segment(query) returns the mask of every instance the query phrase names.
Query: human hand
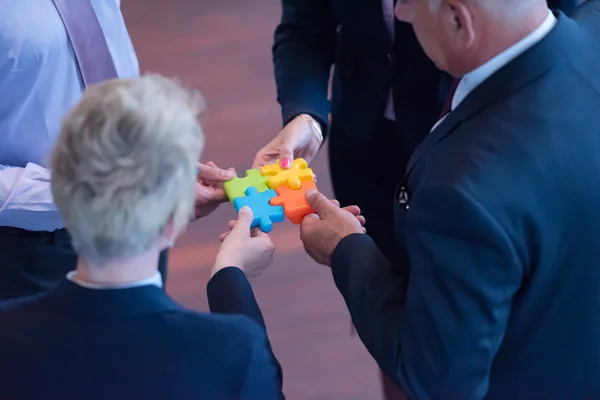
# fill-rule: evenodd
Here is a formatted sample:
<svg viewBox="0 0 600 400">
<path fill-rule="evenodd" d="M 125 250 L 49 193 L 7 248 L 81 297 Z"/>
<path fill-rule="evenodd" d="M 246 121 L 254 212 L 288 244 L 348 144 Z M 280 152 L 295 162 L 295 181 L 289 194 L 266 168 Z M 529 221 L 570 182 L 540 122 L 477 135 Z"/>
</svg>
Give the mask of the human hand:
<svg viewBox="0 0 600 400">
<path fill-rule="evenodd" d="M 258 228 L 250 228 L 254 218 L 252 210 L 248 207 L 242 207 L 238 215 L 238 220 L 229 222 L 230 231 L 223 234 L 220 237 L 222 244 L 217 255 L 216 261 L 213 267 L 212 275 L 224 268 L 231 266 L 239 267 L 249 277 L 259 276 L 272 263 L 275 246 L 270 237 Z"/>
<path fill-rule="evenodd" d="M 355 233 L 365 233 L 364 225 L 365 221 L 364 217 L 360 215 L 360 209 L 356 206 L 352 206 L 340 208 L 338 203 L 329 200 L 321 193 L 314 190 L 308 190 L 306 196 L 308 204 L 314 209 L 316 213 L 305 216 L 300 227 L 300 237 L 304 245 L 307 254 L 317 262 L 324 265 L 330 265 L 331 256 L 339 243 L 343 238 Z"/>
<path fill-rule="evenodd" d="M 258 152 L 253 163 L 253 168 L 260 168 L 263 166 L 274 163 L 279 159 L 281 168 L 286 169 L 292 167 L 292 161 L 296 158 L 304 158 L 309 164 L 318 151 L 323 141 L 322 133 L 316 131 L 304 117 L 301 115 L 290 121 L 278 135 Z"/>
<path fill-rule="evenodd" d="M 232 179 L 236 176 L 233 168 L 226 170 L 218 168 L 212 161 L 206 164 L 198 163 L 199 170 L 196 185 L 195 218 L 196 219 L 206 216 L 213 212 L 221 203 L 228 201 L 228 199 L 223 188 L 223 183 Z"/>
</svg>

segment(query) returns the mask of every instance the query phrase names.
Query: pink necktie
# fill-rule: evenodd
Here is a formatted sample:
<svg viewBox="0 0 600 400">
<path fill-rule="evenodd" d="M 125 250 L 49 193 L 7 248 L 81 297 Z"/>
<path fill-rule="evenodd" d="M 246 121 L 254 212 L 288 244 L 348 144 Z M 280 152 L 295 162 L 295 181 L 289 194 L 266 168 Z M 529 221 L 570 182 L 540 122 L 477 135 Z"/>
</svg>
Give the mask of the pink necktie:
<svg viewBox="0 0 600 400">
<path fill-rule="evenodd" d="M 62 20 L 73 48 L 80 72 L 85 87 L 107 80 L 118 77 L 114 63 L 109 51 L 104 34 L 90 0 L 52 0 Z"/>
</svg>

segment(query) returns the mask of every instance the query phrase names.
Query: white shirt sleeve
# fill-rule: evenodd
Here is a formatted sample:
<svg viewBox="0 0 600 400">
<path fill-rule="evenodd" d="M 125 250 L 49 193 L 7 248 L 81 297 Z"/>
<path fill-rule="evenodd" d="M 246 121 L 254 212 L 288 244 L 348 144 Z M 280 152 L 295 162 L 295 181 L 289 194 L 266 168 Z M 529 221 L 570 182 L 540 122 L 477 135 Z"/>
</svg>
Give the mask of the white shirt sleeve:
<svg viewBox="0 0 600 400">
<path fill-rule="evenodd" d="M 46 230 L 51 231 L 62 225 L 60 215 L 53 201 L 50 185 L 50 171 L 34 163 L 28 163 L 25 168 L 5 166 L 0 166 L 0 226 L 11 226 L 35 231 Z M 15 226 L 15 221 L 19 221 L 19 225 Z"/>
</svg>

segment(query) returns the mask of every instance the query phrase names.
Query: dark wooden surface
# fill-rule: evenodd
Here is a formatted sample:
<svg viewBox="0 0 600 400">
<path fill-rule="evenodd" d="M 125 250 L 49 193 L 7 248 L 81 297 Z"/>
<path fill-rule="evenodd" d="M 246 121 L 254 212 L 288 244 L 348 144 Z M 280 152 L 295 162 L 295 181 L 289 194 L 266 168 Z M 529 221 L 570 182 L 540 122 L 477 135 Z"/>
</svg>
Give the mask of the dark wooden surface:
<svg viewBox="0 0 600 400">
<path fill-rule="evenodd" d="M 249 168 L 256 151 L 281 129 L 280 111 L 276 99 L 271 60 L 271 49 L 273 32 L 280 15 L 280 2 L 276 0 L 122 0 L 123 11 L 140 60 L 142 72 L 150 71 L 178 77 L 184 84 L 200 89 L 208 101 L 208 113 L 204 125 L 207 136 L 207 147 L 203 156 L 204 161 L 211 160 L 223 167 L 233 166 L 240 173 Z M 278 249 L 274 263 L 253 285 L 267 322 L 269 334 L 284 371 L 284 388 L 289 400 L 376 400 L 382 398 L 376 365 L 357 338 L 350 336 L 349 316 L 326 268 L 317 266 L 303 251 L 296 227 L 286 222 L 276 226 L 272 233 Z M 193 224 L 172 252 L 168 290 L 177 300 L 190 307 L 207 311 L 205 288 L 212 262 L 218 248 L 218 237 L 234 214 L 230 206 L 226 204 L 214 214 Z M 312 166 L 317 176 L 320 189 L 331 195 L 325 148 Z"/>
</svg>

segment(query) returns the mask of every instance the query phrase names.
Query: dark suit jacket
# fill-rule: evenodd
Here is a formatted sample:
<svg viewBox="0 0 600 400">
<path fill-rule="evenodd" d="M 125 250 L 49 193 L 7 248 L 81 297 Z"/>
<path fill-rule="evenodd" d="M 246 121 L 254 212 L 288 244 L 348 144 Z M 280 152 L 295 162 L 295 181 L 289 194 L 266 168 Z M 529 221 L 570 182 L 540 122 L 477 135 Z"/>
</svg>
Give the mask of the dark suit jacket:
<svg viewBox="0 0 600 400">
<path fill-rule="evenodd" d="M 384 372 L 413 399 L 468 400 L 482 399 L 565 400 L 600 399 L 600 122 L 600 51 L 586 24 L 557 13 L 558 23 L 546 38 L 504 67 L 474 90 L 419 146 L 409 162 L 407 175 L 399 193 L 407 196 L 396 209 L 397 250 L 410 266 L 409 286 L 392 272 L 389 264 L 367 235 L 352 235 L 342 240 L 331 258 L 334 279 L 345 300 L 359 335 Z"/>
<path fill-rule="evenodd" d="M 34 298 L 0 303 L 0 399 L 39 400 L 44 399 L 79 400 L 192 399 L 229 400 L 239 399 L 258 400 L 283 398 L 281 370 L 271 351 L 261 314 L 249 283 L 241 270 L 231 267 L 218 272 L 209 282 L 207 289 L 212 315 L 189 310 L 176 303 L 162 289 L 155 286 L 146 286 L 128 289 L 104 290 L 87 289 L 67 280 L 47 294 Z"/>
<path fill-rule="evenodd" d="M 547 0 L 547 2 L 548 6 L 552 9 L 559 9 L 566 12 L 570 11 L 576 7 L 577 7 L 580 2 L 580 0 Z"/>
<path fill-rule="evenodd" d="M 318 119 L 327 131 L 329 111 L 341 129 L 358 141 L 365 141 L 372 136 L 381 117 L 388 98 L 390 84 L 394 88 L 395 111 L 398 120 L 404 121 L 398 127 L 403 135 L 424 137 L 439 115 L 451 80 L 448 76 L 440 72 L 424 53 L 415 36 L 411 25 L 395 21 L 395 42 L 390 36 L 384 23 L 381 0 L 282 0 L 283 12 L 281 22 L 276 30 L 273 51 L 274 66 L 278 97 L 285 124 L 300 113 L 307 113 Z M 331 68 L 335 62 L 335 70 L 333 81 L 331 111 L 328 99 L 328 85 Z"/>
<path fill-rule="evenodd" d="M 410 25 L 396 20 L 394 41 L 390 36 L 384 23 L 381 0 L 282 0 L 282 19 L 275 32 L 273 51 L 274 68 L 278 100 L 281 106 L 284 125 L 300 113 L 308 113 L 321 122 L 325 135 L 328 130 L 329 112 L 341 130 L 358 142 L 367 142 L 375 132 L 388 99 L 389 89 L 393 87 L 396 120 L 403 122 L 397 126 L 398 132 L 412 144 L 416 145 L 425 137 L 438 118 L 452 80 L 448 75 L 440 71 L 424 53 Z M 552 8 L 571 9 L 577 0 L 547 0 Z M 335 65 L 331 95 L 331 108 L 328 99 L 329 79 L 332 65 Z"/>
</svg>

